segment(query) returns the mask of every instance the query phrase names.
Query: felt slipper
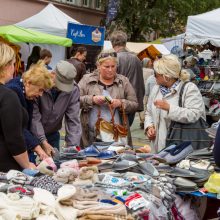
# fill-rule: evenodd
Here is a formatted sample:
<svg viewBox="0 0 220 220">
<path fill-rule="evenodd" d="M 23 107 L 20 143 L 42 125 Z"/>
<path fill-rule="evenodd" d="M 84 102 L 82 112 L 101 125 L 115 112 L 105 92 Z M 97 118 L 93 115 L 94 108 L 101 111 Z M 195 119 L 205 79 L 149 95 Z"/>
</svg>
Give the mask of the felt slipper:
<svg viewBox="0 0 220 220">
<path fill-rule="evenodd" d="M 168 154 L 169 150 L 171 150 L 175 148 L 177 146 L 174 144 L 172 145 L 171 145 L 163 149 L 159 152 L 155 155 L 157 155 L 163 158 L 164 157 Z"/>
<path fill-rule="evenodd" d="M 138 162 L 138 160 L 142 159 L 137 156 L 133 154 L 129 154 L 123 153 L 125 154 L 121 154 L 120 157 L 122 160 L 126 160 L 131 161 Z"/>
<path fill-rule="evenodd" d="M 100 152 L 96 146 L 94 145 L 90 145 L 90 146 L 86 148 L 83 150 L 79 151 L 79 153 L 78 154 L 87 156 L 92 157 L 97 157 L 98 156 Z"/>
<path fill-rule="evenodd" d="M 86 160 L 88 165 L 96 165 L 101 163 L 102 161 L 100 159 L 92 157 L 87 157 Z"/>
<path fill-rule="evenodd" d="M 185 178 L 179 177 L 178 177 L 174 179 L 173 183 L 176 187 L 180 187 L 184 189 L 190 189 L 188 188 L 192 189 L 196 189 L 197 188 L 197 184 L 192 181 L 189 180 Z"/>
<path fill-rule="evenodd" d="M 151 147 L 148 145 L 144 145 L 146 146 L 135 149 L 135 152 L 138 153 L 150 153 L 151 151 Z"/>
<path fill-rule="evenodd" d="M 118 157 L 113 163 L 112 169 L 116 171 L 125 170 L 130 169 L 128 168 L 134 167 L 138 165 L 136 162 L 123 159 L 123 161 L 121 157 Z"/>
<path fill-rule="evenodd" d="M 110 162 L 108 161 L 97 165 L 98 170 L 100 171 L 104 170 L 108 170 L 112 168 L 113 164 L 113 161 Z"/>
<path fill-rule="evenodd" d="M 83 167 L 89 166 L 88 165 L 88 164 L 87 160 L 81 160 L 77 162 L 79 163 L 78 164 L 80 168 Z"/>
<path fill-rule="evenodd" d="M 190 177 L 195 177 L 195 173 L 191 171 L 184 169 L 183 169 L 176 167 L 172 168 L 171 166 L 171 170 L 167 172 L 167 175 L 181 177 L 187 177 L 185 178 Z"/>
<path fill-rule="evenodd" d="M 142 173 L 145 174 L 155 177 L 158 177 L 159 176 L 159 172 L 158 171 L 151 163 L 145 161 L 143 162 L 139 162 L 138 165 L 139 168 Z"/>
<path fill-rule="evenodd" d="M 118 157 L 117 153 L 115 151 L 105 150 L 106 151 L 101 151 L 98 155 L 97 157 L 101 159 L 113 159 Z"/>
</svg>

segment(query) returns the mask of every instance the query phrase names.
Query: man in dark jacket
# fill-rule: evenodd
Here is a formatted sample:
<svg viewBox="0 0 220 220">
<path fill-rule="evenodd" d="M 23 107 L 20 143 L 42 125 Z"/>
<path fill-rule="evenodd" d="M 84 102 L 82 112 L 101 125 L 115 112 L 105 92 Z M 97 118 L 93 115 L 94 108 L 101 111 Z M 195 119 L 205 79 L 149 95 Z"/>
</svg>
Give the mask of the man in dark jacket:
<svg viewBox="0 0 220 220">
<path fill-rule="evenodd" d="M 143 111 L 143 98 L 145 93 L 145 89 L 143 75 L 143 71 L 141 62 L 136 55 L 130 52 L 126 49 L 127 37 L 126 33 L 125 33 L 121 31 L 116 31 L 111 34 L 110 40 L 112 44 L 113 49 L 117 52 L 118 62 L 118 68 L 117 73 L 126 76 L 129 80 L 135 90 L 139 105 L 137 112 Z M 133 113 L 128 115 L 130 127 L 132 125 L 135 115 L 135 113 Z"/>
<path fill-rule="evenodd" d="M 83 63 L 85 60 L 87 55 L 87 51 L 85 47 L 80 47 L 76 48 L 76 49 L 72 51 L 72 57 L 68 60 L 67 61 L 71 63 L 76 69 L 77 73 L 75 78 L 75 82 L 78 83 L 80 81 L 84 74 L 86 74 L 86 67 L 84 63 Z"/>
</svg>

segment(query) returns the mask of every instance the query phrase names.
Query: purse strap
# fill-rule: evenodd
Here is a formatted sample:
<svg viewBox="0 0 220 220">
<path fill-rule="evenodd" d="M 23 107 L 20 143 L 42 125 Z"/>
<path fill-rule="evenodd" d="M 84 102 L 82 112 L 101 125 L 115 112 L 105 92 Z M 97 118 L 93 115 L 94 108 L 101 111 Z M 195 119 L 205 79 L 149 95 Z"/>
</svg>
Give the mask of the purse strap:
<svg viewBox="0 0 220 220">
<path fill-rule="evenodd" d="M 178 102 L 179 107 L 183 107 L 182 102 L 182 98 L 184 90 L 185 87 L 188 82 L 189 84 L 189 81 L 185 82 L 184 82 L 181 88 L 179 95 L 179 104 Z"/>
<path fill-rule="evenodd" d="M 122 113 L 122 125 L 125 127 L 127 127 L 127 122 L 126 117 L 125 110 L 123 102 L 122 103 L 122 107 L 121 105 Z M 108 104 L 109 109 L 110 111 L 111 117 L 111 121 L 114 126 L 115 124 L 114 119 L 114 115 L 113 110 L 110 104 Z M 99 106 L 97 116 L 98 120 L 101 119 L 101 109 Z"/>
</svg>

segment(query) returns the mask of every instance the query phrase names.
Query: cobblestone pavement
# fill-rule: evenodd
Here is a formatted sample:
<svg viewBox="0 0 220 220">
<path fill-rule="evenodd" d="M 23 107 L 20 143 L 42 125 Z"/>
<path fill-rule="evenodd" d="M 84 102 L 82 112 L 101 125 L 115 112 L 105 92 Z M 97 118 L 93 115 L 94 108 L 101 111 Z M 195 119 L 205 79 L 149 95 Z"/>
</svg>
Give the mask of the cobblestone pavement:
<svg viewBox="0 0 220 220">
<path fill-rule="evenodd" d="M 149 144 L 149 141 L 144 134 L 144 130 L 140 128 L 140 122 L 138 113 L 137 112 L 133 123 L 131 127 L 131 134 L 133 142 L 133 145 L 138 146 L 144 146 L 145 144 Z"/>
</svg>

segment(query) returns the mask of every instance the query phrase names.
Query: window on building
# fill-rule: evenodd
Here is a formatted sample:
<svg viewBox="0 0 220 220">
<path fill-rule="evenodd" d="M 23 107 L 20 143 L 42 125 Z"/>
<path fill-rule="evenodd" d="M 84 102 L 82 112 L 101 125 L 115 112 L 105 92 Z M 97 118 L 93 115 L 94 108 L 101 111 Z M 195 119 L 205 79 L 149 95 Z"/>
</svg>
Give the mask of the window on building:
<svg viewBox="0 0 220 220">
<path fill-rule="evenodd" d="M 90 3 L 90 1 L 88 0 L 83 0 L 83 6 L 89 7 Z"/>
<path fill-rule="evenodd" d="M 95 3 L 95 8 L 97 9 L 101 9 L 101 0 L 96 0 Z"/>
</svg>

